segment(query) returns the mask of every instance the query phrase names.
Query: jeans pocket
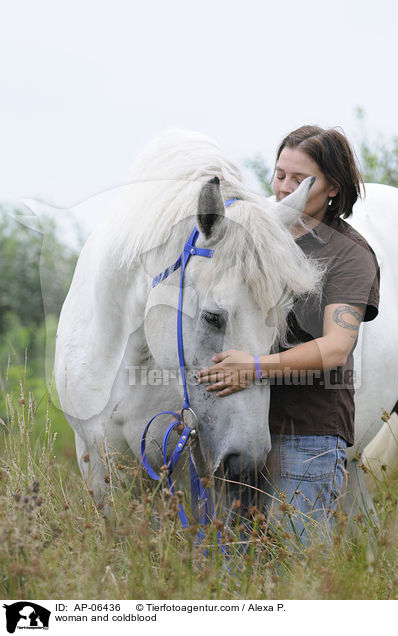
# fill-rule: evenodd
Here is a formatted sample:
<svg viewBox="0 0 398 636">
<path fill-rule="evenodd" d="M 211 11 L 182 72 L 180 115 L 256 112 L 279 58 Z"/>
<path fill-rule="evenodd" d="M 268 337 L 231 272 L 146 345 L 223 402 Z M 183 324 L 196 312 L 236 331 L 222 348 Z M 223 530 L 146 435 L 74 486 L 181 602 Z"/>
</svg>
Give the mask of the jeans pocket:
<svg viewBox="0 0 398 636">
<path fill-rule="evenodd" d="M 337 458 L 336 453 L 341 452 L 337 450 L 337 436 L 284 436 L 280 444 L 280 468 L 282 477 L 294 479 L 301 481 L 325 481 L 331 479 L 334 481 L 334 476 Z"/>
</svg>

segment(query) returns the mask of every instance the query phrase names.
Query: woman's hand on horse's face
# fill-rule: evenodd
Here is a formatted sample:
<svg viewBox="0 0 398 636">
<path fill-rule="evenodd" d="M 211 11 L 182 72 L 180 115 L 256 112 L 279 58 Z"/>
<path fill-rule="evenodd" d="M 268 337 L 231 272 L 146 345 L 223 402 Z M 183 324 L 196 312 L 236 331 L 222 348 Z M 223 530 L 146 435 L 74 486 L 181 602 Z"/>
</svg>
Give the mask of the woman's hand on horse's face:
<svg viewBox="0 0 398 636">
<path fill-rule="evenodd" d="M 254 357 L 246 352 L 234 350 L 229 350 L 215 355 L 212 359 L 216 364 L 199 371 L 198 376 L 199 383 L 210 383 L 206 388 L 207 391 L 217 391 L 217 396 L 226 396 L 250 386 L 253 382 L 255 377 L 255 370 Z"/>
</svg>

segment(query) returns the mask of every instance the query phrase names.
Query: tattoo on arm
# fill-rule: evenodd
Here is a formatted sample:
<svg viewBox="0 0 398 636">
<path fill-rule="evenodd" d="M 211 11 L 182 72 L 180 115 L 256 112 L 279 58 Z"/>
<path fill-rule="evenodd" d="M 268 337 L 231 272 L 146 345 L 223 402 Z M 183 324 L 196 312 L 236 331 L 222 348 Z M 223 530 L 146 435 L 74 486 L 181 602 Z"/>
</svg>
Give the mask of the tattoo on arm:
<svg viewBox="0 0 398 636">
<path fill-rule="evenodd" d="M 361 313 L 352 307 L 348 305 L 341 305 L 336 308 L 333 314 L 333 319 L 336 324 L 344 328 L 352 330 L 358 332 L 362 317 Z M 344 314 L 350 314 L 359 322 L 358 326 L 344 320 Z"/>
</svg>

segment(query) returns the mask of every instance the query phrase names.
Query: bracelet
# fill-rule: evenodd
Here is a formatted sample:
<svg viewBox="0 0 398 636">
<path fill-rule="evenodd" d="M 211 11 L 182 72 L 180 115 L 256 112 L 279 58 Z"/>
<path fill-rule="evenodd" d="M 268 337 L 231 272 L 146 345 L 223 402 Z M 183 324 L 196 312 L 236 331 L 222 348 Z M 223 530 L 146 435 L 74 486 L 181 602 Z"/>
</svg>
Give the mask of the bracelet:
<svg viewBox="0 0 398 636">
<path fill-rule="evenodd" d="M 256 375 L 257 380 L 262 381 L 263 378 L 262 377 L 261 367 L 260 365 L 259 356 L 255 355 L 257 356 L 254 356 L 255 369 Z"/>
</svg>

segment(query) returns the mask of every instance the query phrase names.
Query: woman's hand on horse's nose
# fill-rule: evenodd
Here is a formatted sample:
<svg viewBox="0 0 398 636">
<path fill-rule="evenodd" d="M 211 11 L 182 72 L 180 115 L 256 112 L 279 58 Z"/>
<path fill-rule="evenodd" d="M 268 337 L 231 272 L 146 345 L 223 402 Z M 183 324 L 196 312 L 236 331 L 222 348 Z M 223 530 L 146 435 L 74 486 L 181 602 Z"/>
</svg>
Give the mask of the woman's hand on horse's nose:
<svg viewBox="0 0 398 636">
<path fill-rule="evenodd" d="M 213 361 L 217 363 L 198 372 L 198 383 L 210 383 L 206 388 L 207 391 L 217 391 L 217 396 L 221 397 L 226 396 L 250 386 L 253 382 L 255 377 L 255 368 L 254 357 L 246 352 L 234 350 L 219 353 L 214 356 Z"/>
</svg>

